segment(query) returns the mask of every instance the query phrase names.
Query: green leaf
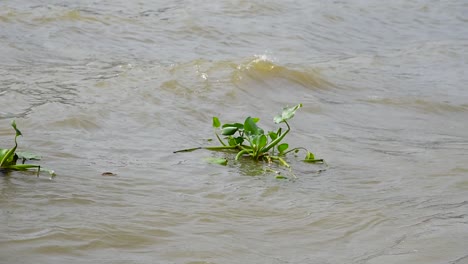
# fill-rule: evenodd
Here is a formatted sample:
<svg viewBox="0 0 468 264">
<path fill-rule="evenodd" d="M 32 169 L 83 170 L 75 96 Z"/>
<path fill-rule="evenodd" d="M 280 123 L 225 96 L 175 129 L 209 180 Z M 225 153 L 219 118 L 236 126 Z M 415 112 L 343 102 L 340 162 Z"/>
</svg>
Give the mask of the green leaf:
<svg viewBox="0 0 468 264">
<path fill-rule="evenodd" d="M 24 151 L 22 152 L 16 152 L 16 155 L 17 153 L 19 159 L 34 160 L 40 160 L 41 158 L 42 157 L 38 155 L 30 152 Z"/>
<path fill-rule="evenodd" d="M 315 160 L 314 154 L 308 151 L 306 155 L 305 161 L 306 159 L 306 161 L 309 160 Z"/>
<path fill-rule="evenodd" d="M 256 144 L 258 149 L 262 149 L 265 145 L 266 147 L 267 141 L 267 137 L 265 135 L 261 135 L 256 138 L 256 143 L 258 144 Z"/>
<path fill-rule="evenodd" d="M 22 135 L 22 134 L 18 128 L 16 127 L 16 123 L 14 119 L 11 124 L 11 125 L 14 129 L 16 132 L 16 133 L 15 140 L 16 138 L 17 137 Z"/>
<path fill-rule="evenodd" d="M 2 154 L 0 157 L 0 168 L 5 168 L 9 166 L 15 165 L 18 158 L 18 156 L 14 153 L 13 149 L 7 149 L 7 152 Z"/>
<path fill-rule="evenodd" d="M 239 136 L 240 137 L 236 137 L 235 139 L 238 145 L 241 145 L 243 143 L 244 139 L 243 137 Z"/>
<path fill-rule="evenodd" d="M 218 117 L 213 117 L 213 121 L 212 125 L 214 128 L 218 128 L 222 125 L 221 124 L 219 120 Z"/>
<path fill-rule="evenodd" d="M 206 160 L 209 163 L 214 164 L 225 165 L 223 166 L 227 165 L 228 161 L 227 159 L 223 158 L 205 158 L 205 162 Z"/>
<path fill-rule="evenodd" d="M 229 146 L 236 146 L 238 144 L 236 140 L 236 138 L 230 137 L 228 139 Z"/>
<path fill-rule="evenodd" d="M 322 159 L 315 159 L 315 158 L 314 154 L 308 151 L 304 160 L 305 162 L 312 163 L 324 163 L 324 160 Z"/>
<path fill-rule="evenodd" d="M 37 175 L 39 175 L 41 169 L 40 165 L 30 164 L 24 164 L 25 160 L 31 160 L 36 159 L 34 160 L 40 159 L 40 156 L 27 152 L 21 152 L 15 153 L 18 145 L 17 142 L 17 137 L 22 135 L 21 131 L 17 127 L 14 119 L 11 124 L 16 133 L 14 141 L 15 141 L 15 146 L 10 149 L 0 149 L 0 168 L 5 169 L 16 170 L 20 170 L 37 169 Z M 23 159 L 23 164 L 16 164 L 18 158 Z M 53 176 L 56 174 L 51 170 L 46 170 Z"/>
<path fill-rule="evenodd" d="M 14 119 L 11 124 L 11 125 L 14 129 L 16 133 L 14 141 L 15 141 L 15 146 L 12 148 L 2 152 L 0 158 L 0 167 L 4 167 L 16 164 L 16 161 L 18 157 L 15 153 L 17 146 L 17 137 L 22 135 L 20 131 L 16 126 L 16 123 Z"/>
<path fill-rule="evenodd" d="M 255 118 L 249 117 L 247 117 L 244 123 L 244 131 L 245 131 L 247 135 L 260 135 L 264 134 L 264 133 L 263 129 L 259 128 L 256 124 L 257 120 L 258 122 L 258 117 L 256 122 Z"/>
<path fill-rule="evenodd" d="M 226 136 L 230 136 L 235 134 L 237 132 L 238 128 L 236 127 L 224 127 L 222 130 L 221 134 Z"/>
<path fill-rule="evenodd" d="M 295 105 L 297 106 L 287 108 L 283 108 L 282 114 L 274 117 L 274 122 L 278 124 L 279 123 L 284 122 L 294 117 L 295 112 L 300 108 L 302 107 L 302 104 Z"/>
<path fill-rule="evenodd" d="M 278 124 L 282 122 L 284 122 L 284 121 L 281 115 L 276 115 L 273 120 L 274 120 L 275 123 Z"/>
<path fill-rule="evenodd" d="M 271 140 L 275 140 L 278 136 L 275 132 L 270 131 L 268 134 Z"/>
<path fill-rule="evenodd" d="M 3 158 L 7 153 L 9 150 L 10 149 L 0 149 L 0 160 L 3 159 Z"/>
<path fill-rule="evenodd" d="M 244 127 L 244 125 L 240 123 L 228 123 L 230 124 L 226 124 L 222 125 L 222 128 L 231 127 L 235 127 L 239 129 L 243 129 Z"/>
<path fill-rule="evenodd" d="M 278 144 L 277 148 L 280 154 L 280 155 L 285 152 L 288 147 L 289 147 L 288 143 L 283 143 L 279 145 Z"/>
</svg>

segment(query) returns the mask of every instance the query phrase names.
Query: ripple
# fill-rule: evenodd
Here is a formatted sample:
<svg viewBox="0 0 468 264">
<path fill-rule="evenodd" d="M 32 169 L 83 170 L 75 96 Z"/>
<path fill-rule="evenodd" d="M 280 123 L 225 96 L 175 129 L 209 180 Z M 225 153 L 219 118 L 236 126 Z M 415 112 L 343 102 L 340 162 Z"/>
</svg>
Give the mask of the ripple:
<svg viewBox="0 0 468 264">
<path fill-rule="evenodd" d="M 466 261 L 467 199 L 466 162 L 467 158 L 466 27 L 463 1 L 286 1 L 133 1 L 116 0 L 33 3 L 26 1 L 3 1 L 0 10 L 0 104 L 0 147 L 10 146 L 13 138 L 8 119 L 15 118 L 25 134 L 19 140 L 20 146 L 43 155 L 41 163 L 56 170 L 58 176 L 52 180 L 16 172 L 0 176 L 0 256 L 7 263 L 263 263 L 462 263 Z M 218 116 L 224 121 L 235 121 L 250 115 L 259 117 L 268 130 L 275 125 L 270 119 L 284 106 L 303 102 L 304 106 L 291 123 L 294 133 L 287 138 L 289 144 L 309 146 L 331 165 L 324 173 L 312 165 L 291 161 L 298 179 L 281 182 L 259 170 L 260 164 L 235 161 L 225 167 L 205 163 L 202 158 L 226 154 L 204 151 L 175 155 L 173 150 L 204 145 L 212 135 L 211 116 Z M 114 172 L 116 177 L 101 177 L 104 171 Z"/>
</svg>

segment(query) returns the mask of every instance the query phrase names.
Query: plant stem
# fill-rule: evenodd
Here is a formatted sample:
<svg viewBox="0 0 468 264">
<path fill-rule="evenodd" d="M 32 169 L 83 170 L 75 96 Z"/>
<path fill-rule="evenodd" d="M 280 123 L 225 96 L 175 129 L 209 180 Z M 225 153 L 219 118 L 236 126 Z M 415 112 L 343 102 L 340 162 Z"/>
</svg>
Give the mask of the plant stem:
<svg viewBox="0 0 468 264">
<path fill-rule="evenodd" d="M 173 153 L 186 152 L 190 152 L 201 149 L 214 150 L 222 150 L 233 149 L 237 149 L 241 146 L 236 145 L 234 146 L 217 146 L 199 147 L 191 148 L 174 151 Z"/>
<path fill-rule="evenodd" d="M 278 159 L 281 163 L 282 165 L 288 168 L 290 168 L 290 166 L 285 160 L 280 157 L 278 157 Z"/>
<path fill-rule="evenodd" d="M 290 130 L 290 127 L 286 120 L 284 122 L 287 126 L 287 130 L 279 137 L 277 138 L 261 150 L 261 152 L 266 152 L 276 145 L 287 135 Z"/>
<path fill-rule="evenodd" d="M 283 155 L 285 155 L 291 152 L 298 150 L 303 150 L 308 151 L 306 148 L 302 147 L 297 147 L 295 148 L 294 148 L 283 153 Z"/>
<path fill-rule="evenodd" d="M 223 145 L 225 146 L 214 146 L 202 147 L 203 149 L 212 150 L 221 150 L 234 149 L 238 149 L 239 147 L 239 145 L 229 146 Z"/>
<path fill-rule="evenodd" d="M 235 159 L 236 160 L 237 160 L 244 154 L 249 152 L 250 151 L 246 149 L 242 149 L 244 150 L 239 151 L 236 156 Z"/>
<path fill-rule="evenodd" d="M 215 134 L 219 142 L 224 146 L 226 146 L 226 145 L 215 131 Z"/>
<path fill-rule="evenodd" d="M 195 150 L 202 149 L 202 147 L 196 147 L 194 148 L 184 149 L 175 151 L 172 153 L 186 152 L 190 152 Z"/>
</svg>

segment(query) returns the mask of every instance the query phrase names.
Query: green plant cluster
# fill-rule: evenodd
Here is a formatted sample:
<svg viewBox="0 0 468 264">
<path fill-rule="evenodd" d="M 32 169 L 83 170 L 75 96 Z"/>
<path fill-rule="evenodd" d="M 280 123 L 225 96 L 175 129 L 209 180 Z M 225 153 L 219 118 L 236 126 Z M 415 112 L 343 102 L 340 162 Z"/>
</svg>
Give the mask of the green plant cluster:
<svg viewBox="0 0 468 264">
<path fill-rule="evenodd" d="M 213 117 L 213 122 L 212 124 L 215 129 L 215 135 L 222 146 L 215 146 L 203 147 L 181 150 L 177 152 L 191 151 L 202 148 L 210 150 L 238 150 L 235 160 L 239 160 L 242 156 L 251 157 L 254 161 L 263 160 L 269 162 L 276 162 L 289 168 L 290 166 L 283 157 L 290 152 L 297 153 L 302 150 L 307 152 L 303 161 L 313 163 L 323 163 L 324 159 L 315 159 L 314 154 L 303 147 L 289 148 L 289 143 L 282 142 L 291 129 L 288 120 L 292 119 L 298 109 L 302 107 L 302 103 L 291 107 L 284 108 L 281 114 L 274 117 L 274 123 L 279 124 L 285 123 L 286 127 L 285 132 L 281 126 L 275 131 L 270 131 L 266 133 L 263 129 L 258 126 L 259 118 L 247 117 L 243 123 L 231 123 L 221 124 L 218 117 Z"/>
<path fill-rule="evenodd" d="M 17 137 L 22 135 L 21 131 L 17 128 L 15 120 L 11 124 L 16 133 L 14 140 L 15 146 L 10 149 L 0 149 L 0 169 L 7 170 L 14 170 L 23 171 L 31 169 L 37 170 L 37 175 L 38 177 L 41 170 L 41 165 L 29 164 L 24 164 L 28 160 L 39 160 L 40 156 L 27 152 L 17 152 L 16 150 L 18 146 L 17 141 Z M 54 171 L 50 170 L 46 170 L 53 176 L 55 176 Z M 17 164 L 17 160 L 22 160 L 22 164 Z"/>
<path fill-rule="evenodd" d="M 234 148 L 239 150 L 236 156 L 236 160 L 243 156 L 249 156 L 255 160 L 278 161 L 282 166 L 291 167 L 282 157 L 291 152 L 296 152 L 303 150 L 307 153 L 304 161 L 311 162 L 324 162 L 320 159 L 315 159 L 314 154 L 306 149 L 301 147 L 297 148 L 289 149 L 289 144 L 282 141 L 291 129 L 287 121 L 294 117 L 296 111 L 303 106 L 299 104 L 295 106 L 284 108 L 281 114 L 274 117 L 274 122 L 277 124 L 284 123 L 287 128 L 285 132 L 280 126 L 276 131 L 270 131 L 267 133 L 257 125 L 259 118 L 247 117 L 243 123 L 229 123 L 221 125 L 218 117 L 213 117 L 213 127 L 221 130 L 221 135 L 226 137 L 223 140 L 216 131 L 215 134 L 218 140 L 224 147 Z"/>
</svg>

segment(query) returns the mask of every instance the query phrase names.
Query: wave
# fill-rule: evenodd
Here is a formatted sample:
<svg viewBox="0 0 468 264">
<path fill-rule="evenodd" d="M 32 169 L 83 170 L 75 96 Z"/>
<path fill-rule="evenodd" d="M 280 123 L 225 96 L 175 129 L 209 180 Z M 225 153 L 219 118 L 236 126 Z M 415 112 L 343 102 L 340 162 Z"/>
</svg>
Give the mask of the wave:
<svg viewBox="0 0 468 264">
<path fill-rule="evenodd" d="M 326 80 L 321 75 L 318 69 L 312 68 L 303 68 L 298 70 L 277 64 L 264 55 L 260 56 L 256 56 L 253 58 L 248 59 L 246 63 L 238 64 L 232 75 L 232 79 L 234 83 L 239 83 L 246 79 L 250 79 L 259 81 L 263 81 L 272 78 L 283 79 L 307 88 L 322 89 L 331 87 L 332 83 Z"/>
<path fill-rule="evenodd" d="M 468 104 L 455 105 L 448 102 L 439 102 L 420 99 L 412 98 L 370 98 L 362 101 L 374 104 L 379 104 L 396 107 L 406 108 L 410 108 L 427 113 L 434 113 L 436 114 L 445 113 L 468 112 Z"/>
</svg>

